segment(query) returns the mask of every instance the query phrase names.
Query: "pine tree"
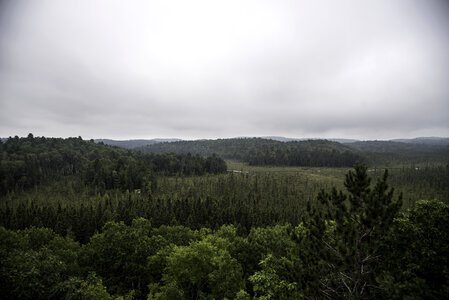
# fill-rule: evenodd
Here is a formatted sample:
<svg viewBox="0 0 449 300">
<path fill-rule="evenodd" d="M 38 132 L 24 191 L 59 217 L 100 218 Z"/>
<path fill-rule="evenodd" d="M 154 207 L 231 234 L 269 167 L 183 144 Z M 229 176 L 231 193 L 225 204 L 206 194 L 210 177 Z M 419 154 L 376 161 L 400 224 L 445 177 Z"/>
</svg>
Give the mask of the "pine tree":
<svg viewBox="0 0 449 300">
<path fill-rule="evenodd" d="M 324 267 L 320 276 L 321 293 L 327 298 L 334 299 L 365 299 L 374 297 L 380 288 L 376 285 L 377 266 L 382 258 L 379 254 L 379 249 L 381 238 L 387 231 L 402 205 L 401 196 L 393 200 L 393 189 L 389 189 L 387 182 L 388 172 L 384 173 L 383 177 L 379 179 L 373 189 L 369 188 L 371 180 L 367 174 L 367 167 L 363 165 L 356 165 L 354 171 L 349 171 L 344 182 L 348 195 L 334 188 L 330 194 L 323 191 L 318 195 L 319 204 L 312 214 L 309 224 L 309 228 L 315 240 L 323 249 L 315 254 L 320 255 L 323 261 Z"/>
</svg>

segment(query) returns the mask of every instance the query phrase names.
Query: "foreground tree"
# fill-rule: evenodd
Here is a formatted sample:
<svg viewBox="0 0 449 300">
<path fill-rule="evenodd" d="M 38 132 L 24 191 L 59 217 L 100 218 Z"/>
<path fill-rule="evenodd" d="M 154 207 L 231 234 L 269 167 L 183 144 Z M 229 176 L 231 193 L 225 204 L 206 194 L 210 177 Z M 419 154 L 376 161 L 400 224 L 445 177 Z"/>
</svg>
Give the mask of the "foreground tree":
<svg viewBox="0 0 449 300">
<path fill-rule="evenodd" d="M 349 171 L 344 182 L 348 194 L 333 189 L 331 193 L 321 192 L 318 197 L 318 207 L 313 211 L 311 220 L 308 224 L 309 236 L 316 245 L 315 249 L 322 249 L 313 255 L 319 255 L 314 259 L 323 267 L 315 271 L 320 273 L 319 280 L 321 295 L 331 299 L 360 299 L 371 298 L 379 292 L 379 287 L 376 283 L 376 277 L 379 273 L 379 262 L 383 259 L 380 255 L 379 249 L 382 237 L 386 234 L 401 206 L 401 195 L 397 199 L 393 199 L 393 189 L 389 189 L 387 182 L 388 172 L 384 173 L 383 177 L 378 179 L 374 187 L 370 188 L 371 179 L 367 176 L 367 167 L 363 165 L 356 165 L 354 171 Z"/>
<path fill-rule="evenodd" d="M 166 258 L 167 265 L 162 278 L 163 285 L 155 284 L 150 285 L 151 290 L 148 299 L 233 299 L 243 286 L 242 269 L 236 259 L 232 258 L 227 249 L 231 246 L 229 240 L 211 235 L 200 241 L 195 241 L 186 246 L 174 246 L 171 252 Z"/>
<path fill-rule="evenodd" d="M 151 225 L 149 221 L 142 218 L 133 219 L 131 226 L 127 226 L 123 223 L 109 222 L 103 227 L 103 232 L 95 235 L 91 238 L 90 243 L 83 248 L 80 259 L 81 264 L 86 271 L 95 272 L 104 279 L 104 284 L 109 290 L 115 294 L 124 295 L 134 289 L 137 297 L 147 293 L 146 286 L 150 280 L 150 273 L 146 266 L 146 258 L 151 254 L 152 248 L 151 242 L 149 236 L 151 229 Z"/>
<path fill-rule="evenodd" d="M 76 261 L 79 250 L 79 244 L 68 238 L 64 238 L 59 236 L 49 229 L 32 227 L 22 231 L 12 232 L 0 226 L 0 298 L 5 299 L 62 299 L 66 293 L 68 283 L 80 273 Z"/>
<path fill-rule="evenodd" d="M 378 279 L 386 293 L 388 299 L 446 299 L 449 294 L 449 234 L 448 230 L 449 224 L 449 205 L 435 200 L 433 201 L 421 201 L 417 203 L 416 207 L 394 221 L 393 227 L 386 239 L 382 250 L 385 258 L 382 262 L 383 273 Z"/>
</svg>

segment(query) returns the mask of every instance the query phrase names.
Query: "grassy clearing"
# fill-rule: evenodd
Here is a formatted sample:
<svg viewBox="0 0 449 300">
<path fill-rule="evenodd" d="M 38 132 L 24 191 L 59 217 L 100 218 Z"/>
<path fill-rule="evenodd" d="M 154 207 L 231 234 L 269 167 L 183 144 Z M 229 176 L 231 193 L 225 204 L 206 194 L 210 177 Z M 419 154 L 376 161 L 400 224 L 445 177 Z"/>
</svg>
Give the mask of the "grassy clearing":
<svg viewBox="0 0 449 300">
<path fill-rule="evenodd" d="M 228 160 L 226 162 L 228 166 L 228 171 L 236 171 L 246 173 L 274 173 L 291 175 L 295 174 L 310 177 L 310 179 L 325 180 L 341 180 L 344 176 L 351 168 L 334 168 L 312 167 L 300 167 L 278 166 L 251 166 L 246 163 L 241 162 L 237 161 Z"/>
</svg>

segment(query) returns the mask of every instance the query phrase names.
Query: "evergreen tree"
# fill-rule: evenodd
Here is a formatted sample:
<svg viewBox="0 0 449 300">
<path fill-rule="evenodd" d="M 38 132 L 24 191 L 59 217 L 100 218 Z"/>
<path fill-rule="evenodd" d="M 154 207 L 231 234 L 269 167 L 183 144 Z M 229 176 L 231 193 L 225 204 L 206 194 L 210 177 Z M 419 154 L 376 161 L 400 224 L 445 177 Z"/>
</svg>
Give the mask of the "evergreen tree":
<svg viewBox="0 0 449 300">
<path fill-rule="evenodd" d="M 363 165 L 356 165 L 354 171 L 349 171 L 344 182 L 348 195 L 338 191 L 334 188 L 331 193 L 322 191 L 318 197 L 320 208 L 316 210 L 309 224 L 309 229 L 318 244 L 322 246 L 322 250 L 315 254 L 321 258 L 324 267 L 320 271 L 321 292 L 326 298 L 335 299 L 365 299 L 374 297 L 378 294 L 379 288 L 376 283 L 376 277 L 379 273 L 378 266 L 382 259 L 379 249 L 382 236 L 386 234 L 401 206 L 401 195 L 397 199 L 393 199 L 393 189 L 389 189 L 387 182 L 388 172 L 384 173 L 383 177 L 378 179 L 376 184 L 371 190 L 370 185 L 371 180 L 367 174 L 367 167 Z"/>
</svg>

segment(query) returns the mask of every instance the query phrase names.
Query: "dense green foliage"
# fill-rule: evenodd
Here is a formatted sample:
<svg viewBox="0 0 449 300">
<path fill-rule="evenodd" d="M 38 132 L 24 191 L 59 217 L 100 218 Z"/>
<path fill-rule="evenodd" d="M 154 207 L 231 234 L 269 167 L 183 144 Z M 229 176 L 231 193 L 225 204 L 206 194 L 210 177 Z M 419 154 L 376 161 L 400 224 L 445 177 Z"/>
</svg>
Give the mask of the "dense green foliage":
<svg viewBox="0 0 449 300">
<path fill-rule="evenodd" d="M 305 226 L 313 233 L 313 239 L 320 251 L 319 257 L 328 262 L 322 267 L 326 276 L 320 279 L 322 284 L 322 293 L 328 298 L 354 299 L 375 298 L 379 289 L 376 285 L 377 268 L 380 260 L 379 251 L 383 236 L 387 233 L 402 204 L 400 195 L 398 200 L 393 199 L 393 189 L 389 189 L 387 182 L 387 171 L 378 180 L 375 186 L 371 189 L 366 167 L 362 165 L 358 165 L 346 175 L 345 186 L 349 193 L 345 194 L 334 189 L 329 193 L 323 191 L 318 195 L 319 202 L 316 208 L 312 210 L 311 219 Z"/>
<path fill-rule="evenodd" d="M 237 224 L 241 231 L 246 232 L 253 226 L 263 226 L 286 222 L 294 224 L 298 223 L 298 217 L 305 208 L 305 202 L 312 200 L 320 189 L 326 186 L 302 176 L 288 177 L 278 177 L 274 175 L 232 173 L 230 174 L 206 177 L 178 178 L 163 177 L 155 181 L 154 188 L 142 189 L 140 193 L 111 190 L 101 193 L 89 193 L 87 189 L 81 194 L 75 192 L 80 188 L 71 181 L 56 183 L 54 187 L 45 188 L 41 187 L 29 192 L 9 194 L 0 206 L 0 225 L 13 229 L 23 229 L 33 225 L 49 227 L 59 234 L 65 235 L 69 227 L 77 240 L 84 242 L 95 232 L 100 230 L 107 221 L 124 221 L 128 226 L 135 217 L 149 218 L 154 226 L 167 225 L 184 225 L 196 229 L 203 227 L 217 228 L 224 224 Z"/>
<path fill-rule="evenodd" d="M 449 206 L 438 201 L 419 201 L 415 208 L 395 219 L 390 233 L 385 239 L 381 250 L 385 258 L 381 263 L 381 268 L 386 271 L 377 279 L 387 292 L 389 299 L 443 299 L 448 297 L 449 293 L 449 233 L 447 229 L 449 222 Z"/>
<path fill-rule="evenodd" d="M 14 137 L 0 143 L 1 158 L 0 163 L 0 194 L 4 194 L 9 191 L 15 191 L 28 188 L 58 180 L 62 177 L 71 175 L 85 184 L 96 187 L 102 190 L 116 188 L 124 190 L 140 189 L 151 183 L 155 174 L 172 175 L 202 175 L 208 173 L 221 173 L 226 171 L 226 163 L 216 156 L 211 156 L 206 159 L 200 156 L 167 154 L 149 154 L 143 155 L 137 152 L 126 151 L 122 149 L 84 141 L 80 138 L 63 139 L 39 137 L 35 138 L 31 134 L 26 138 Z"/>
<path fill-rule="evenodd" d="M 1 179 L 4 189 L 0 199 L 0 294 L 7 299 L 324 299 L 444 299 L 449 291 L 448 247 L 449 205 L 438 201 L 416 201 L 435 198 L 449 202 L 449 165 L 404 166 L 387 170 L 357 165 L 354 170 L 331 168 L 269 167 L 251 166 L 236 162 L 227 162 L 232 172 L 213 174 L 227 169 L 221 158 L 182 154 L 143 154 L 73 138 L 68 140 L 29 137 L 24 139 L 14 138 L 2 143 Z M 404 193 L 404 205 L 411 209 L 401 211 L 401 200 L 389 185 Z"/>
<path fill-rule="evenodd" d="M 391 185 L 402 192 L 404 196 L 404 203 L 407 207 L 411 207 L 416 200 L 425 199 L 439 199 L 447 203 L 449 200 L 449 165 L 429 165 L 420 167 L 414 166 L 389 169 L 391 174 L 390 179 Z"/>
<path fill-rule="evenodd" d="M 69 228 L 76 240 L 85 242 L 108 221 L 123 221 L 129 225 L 135 217 L 143 217 L 150 220 L 154 226 L 167 225 L 183 225 L 195 229 L 203 227 L 218 228 L 224 224 L 235 224 L 240 232 L 246 233 L 253 227 L 290 223 L 295 226 L 300 222 L 309 202 L 314 203 L 317 195 L 322 188 L 328 190 L 335 186 L 343 188 L 342 180 L 346 170 L 327 169 L 315 170 L 301 170 L 292 173 L 277 171 L 266 172 L 250 169 L 249 173 L 233 173 L 210 176 L 192 177 L 158 177 L 154 182 L 153 187 L 139 191 L 123 192 L 115 189 L 102 192 L 76 184 L 71 177 L 48 186 L 41 186 L 28 191 L 12 193 L 3 198 L 0 204 L 0 225 L 13 229 L 22 229 L 32 226 L 44 226 L 53 229 L 57 234 L 66 235 Z M 417 170 L 413 168 L 393 169 L 390 177 L 392 185 L 404 193 L 404 206 L 411 207 L 418 199 L 431 199 L 436 198 L 449 201 L 449 167 L 428 167 Z M 367 172 L 376 177 L 382 174 L 381 170 Z"/>
<path fill-rule="evenodd" d="M 85 182 L 81 176 L 72 175 L 58 176 L 50 183 L 37 185 L 33 188 L 23 191 L 17 189 L 4 197 L 0 203 L 0 225 L 13 229 L 24 229 L 30 226 L 44 226 L 53 229 L 56 233 L 65 235 L 69 229 L 76 239 L 84 243 L 108 221 L 123 221 L 129 225 L 134 218 L 141 217 L 149 219 L 154 226 L 167 225 L 182 225 L 197 229 L 202 227 L 217 228 L 224 224 L 235 224 L 241 232 L 248 232 L 252 227 L 273 225 L 287 222 L 296 226 L 304 214 L 307 202 L 313 202 L 320 189 L 329 189 L 333 186 L 343 187 L 341 181 L 347 169 L 306 169 L 245 167 L 244 165 L 230 163 L 231 168 L 244 168 L 242 173 L 230 173 L 221 175 L 194 177 L 169 177 L 153 172 L 147 178 L 147 184 L 140 189 L 128 191 L 95 181 L 90 184 Z M 449 166 L 429 166 L 425 167 L 405 167 L 390 170 L 392 186 L 403 192 L 405 207 L 411 207 L 418 199 L 449 199 Z M 369 169 L 368 173 L 375 177 L 381 176 L 383 169 Z M 108 151 L 117 149 L 100 145 L 94 146 Z M 136 154 L 118 149 L 126 156 Z M 92 146 L 89 142 L 80 141 L 83 145 Z M 73 142 L 68 138 L 67 143 Z"/>
<path fill-rule="evenodd" d="M 151 152 L 156 153 L 170 152 L 177 153 L 188 153 L 204 155 L 210 155 L 214 152 L 221 157 L 228 159 L 234 159 L 246 162 L 252 165 L 313 166 L 341 167 L 345 166 L 349 167 L 363 160 L 362 156 L 355 153 L 348 147 L 339 143 L 322 140 L 316 140 L 285 142 L 259 138 L 240 138 L 236 139 L 201 140 L 195 141 L 184 141 L 165 143 L 161 143 L 135 148 L 145 153 Z"/>
<path fill-rule="evenodd" d="M 61 237 L 49 229 L 32 227 L 21 231 L 11 231 L 0 227 L 0 284 L 3 297 L 26 299 L 100 299 L 112 299 L 119 296 L 154 299 L 269 299 L 395 299 L 443 299 L 447 295 L 449 280 L 447 268 L 449 236 L 445 230 L 449 224 L 449 206 L 438 201 L 422 201 L 414 209 L 393 220 L 393 214 L 357 215 L 367 220 L 359 223 L 357 218 L 343 216 L 340 223 L 337 213 L 326 222 L 314 221 L 316 215 L 312 214 L 311 219 L 295 227 L 288 224 L 259 228 L 255 227 L 246 235 L 240 235 L 234 226 L 223 226 L 214 231 L 204 228 L 195 231 L 182 226 L 168 226 L 154 227 L 145 219 L 136 219 L 128 226 L 122 223 L 110 222 L 86 244 L 81 246 L 69 237 Z M 385 182 L 381 180 L 369 194 L 374 198 L 391 197 L 383 192 Z M 384 226 L 367 232 L 370 221 L 385 219 Z M 334 206 L 343 194 L 333 192 L 324 197 L 333 198 L 334 212 L 343 210 Z M 359 273 L 362 277 L 360 281 L 354 280 Z"/>
</svg>

